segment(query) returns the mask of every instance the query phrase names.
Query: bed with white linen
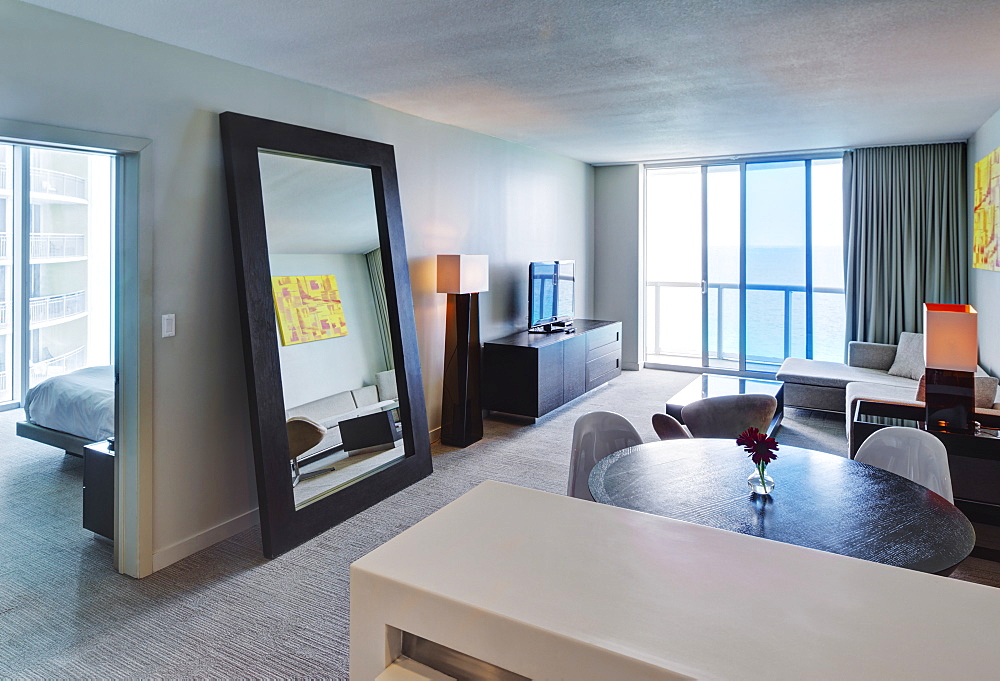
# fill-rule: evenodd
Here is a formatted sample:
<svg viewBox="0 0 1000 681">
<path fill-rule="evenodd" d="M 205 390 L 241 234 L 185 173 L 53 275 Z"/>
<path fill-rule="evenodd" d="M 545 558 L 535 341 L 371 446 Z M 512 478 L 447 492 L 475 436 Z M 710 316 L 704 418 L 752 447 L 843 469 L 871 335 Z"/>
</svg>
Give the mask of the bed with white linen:
<svg viewBox="0 0 1000 681">
<path fill-rule="evenodd" d="M 114 437 L 115 408 L 114 371 L 113 366 L 100 366 L 81 369 L 64 375 L 49 378 L 29 390 L 24 401 L 26 420 L 17 423 L 17 435 L 63 449 L 69 453 L 82 456 L 84 445 Z"/>
</svg>

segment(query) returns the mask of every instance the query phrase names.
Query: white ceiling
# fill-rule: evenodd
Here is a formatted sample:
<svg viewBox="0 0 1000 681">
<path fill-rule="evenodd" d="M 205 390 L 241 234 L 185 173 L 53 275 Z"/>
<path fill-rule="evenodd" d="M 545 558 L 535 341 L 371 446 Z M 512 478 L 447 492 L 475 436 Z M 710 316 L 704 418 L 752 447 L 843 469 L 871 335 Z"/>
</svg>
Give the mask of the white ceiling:
<svg viewBox="0 0 1000 681">
<path fill-rule="evenodd" d="M 965 139 L 1000 107 L 1000 1 L 985 0 L 303 0 L 29 0 L 35 4 L 151 38 L 371 100 L 399 110 L 591 162 L 618 162 Z"/>
</svg>

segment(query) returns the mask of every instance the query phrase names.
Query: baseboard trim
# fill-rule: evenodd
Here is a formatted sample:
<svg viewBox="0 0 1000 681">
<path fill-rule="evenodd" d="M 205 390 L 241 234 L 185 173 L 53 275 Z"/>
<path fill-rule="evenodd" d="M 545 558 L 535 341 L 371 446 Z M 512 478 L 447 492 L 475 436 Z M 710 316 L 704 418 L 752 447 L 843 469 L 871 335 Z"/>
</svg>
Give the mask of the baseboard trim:
<svg viewBox="0 0 1000 681">
<path fill-rule="evenodd" d="M 153 553 L 152 568 L 154 572 L 158 571 L 184 558 L 254 526 L 259 523 L 258 509 L 255 508 L 237 517 L 208 529 L 187 539 Z"/>
<path fill-rule="evenodd" d="M 432 444 L 436 443 L 440 441 L 441 426 L 434 428 L 429 431 L 429 439 Z"/>
<path fill-rule="evenodd" d="M 626 362 L 622 361 L 622 370 L 627 371 L 640 371 L 640 364 L 637 362 Z"/>
</svg>

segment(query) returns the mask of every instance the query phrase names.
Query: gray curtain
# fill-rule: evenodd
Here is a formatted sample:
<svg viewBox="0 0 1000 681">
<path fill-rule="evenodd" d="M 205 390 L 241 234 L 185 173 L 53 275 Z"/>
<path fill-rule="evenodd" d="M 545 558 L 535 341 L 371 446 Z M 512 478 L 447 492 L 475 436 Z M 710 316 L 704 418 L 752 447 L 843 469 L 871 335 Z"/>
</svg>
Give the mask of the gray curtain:
<svg viewBox="0 0 1000 681">
<path fill-rule="evenodd" d="M 375 310 L 381 336 L 383 341 L 382 346 L 386 370 L 393 370 L 394 366 L 387 300 L 385 292 L 385 283 L 382 264 L 381 248 L 366 253 L 366 257 L 375 306 Z"/>
<path fill-rule="evenodd" d="M 844 159 L 845 280 L 847 316 L 847 340 L 896 343 L 901 331 L 922 332 L 922 303 L 967 303 L 970 248 L 967 220 L 966 143 L 867 148 L 846 152 Z"/>
</svg>

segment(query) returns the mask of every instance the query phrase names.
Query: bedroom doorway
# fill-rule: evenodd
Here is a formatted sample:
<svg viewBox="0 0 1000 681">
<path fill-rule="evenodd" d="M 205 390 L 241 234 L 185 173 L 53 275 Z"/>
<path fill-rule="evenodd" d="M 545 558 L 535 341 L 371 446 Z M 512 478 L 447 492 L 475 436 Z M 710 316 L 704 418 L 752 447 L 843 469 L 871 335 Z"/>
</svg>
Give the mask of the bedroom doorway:
<svg viewBox="0 0 1000 681">
<path fill-rule="evenodd" d="M 150 239 L 140 239 L 140 167 L 148 171 L 147 139 L 0 119 L 0 483 L 19 511 L 18 535 L 28 551 L 51 545 L 66 551 L 69 541 L 95 560 L 109 560 L 119 572 L 139 578 L 152 572 L 151 434 L 150 411 L 151 337 L 149 280 L 151 256 Z M 116 438 L 102 501 L 110 520 L 104 527 L 113 544 L 97 542 L 83 526 L 83 460 L 64 454 L 76 445 L 106 443 L 109 436 Z M 61 408 L 57 400 L 44 399 L 25 415 L 26 398 L 52 380 L 72 377 L 92 373 L 60 393 L 81 396 L 94 385 L 104 390 L 108 408 L 93 410 L 95 400 L 86 398 Z M 91 423 L 75 433 L 30 423 L 47 409 L 70 420 L 65 430 L 75 431 L 81 421 Z M 39 485 L 51 485 L 51 494 L 40 493 Z M 25 490 L 21 503 L 10 497 Z M 31 436 L 32 428 L 46 437 Z M 28 430 L 18 438 L 23 423 Z"/>
</svg>

